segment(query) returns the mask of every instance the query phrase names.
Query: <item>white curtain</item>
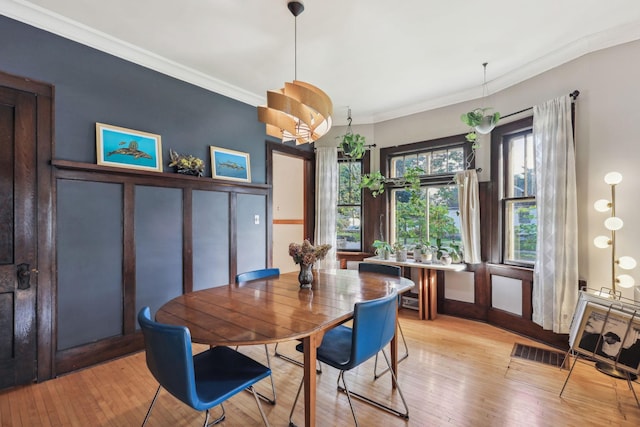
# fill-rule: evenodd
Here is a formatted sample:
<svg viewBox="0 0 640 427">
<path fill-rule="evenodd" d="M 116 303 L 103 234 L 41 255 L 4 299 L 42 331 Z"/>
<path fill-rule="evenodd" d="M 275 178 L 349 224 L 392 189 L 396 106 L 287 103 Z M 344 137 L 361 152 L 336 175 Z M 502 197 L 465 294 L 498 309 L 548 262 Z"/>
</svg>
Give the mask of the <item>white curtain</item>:
<svg viewBox="0 0 640 427">
<path fill-rule="evenodd" d="M 567 95 L 534 107 L 533 133 L 536 167 L 536 196 L 538 223 L 537 242 L 533 289 L 533 321 L 543 327 L 556 333 L 568 333 L 578 297 L 578 271 L 577 206 L 574 144 L 571 117 L 571 98 Z"/>
<path fill-rule="evenodd" d="M 480 227 L 479 196 L 479 188 L 477 174 L 475 170 L 467 170 L 456 173 L 455 177 L 455 181 L 458 186 L 458 194 L 460 214 L 460 226 L 465 263 L 475 264 L 481 262 Z"/>
<path fill-rule="evenodd" d="M 337 147 L 316 147 L 316 213 L 315 236 L 314 244 L 330 244 L 331 248 L 324 260 L 317 262 L 315 266 L 322 269 L 334 269 L 338 267 L 336 250 L 337 240 L 336 224 L 337 208 L 338 178 L 338 170 Z"/>
</svg>

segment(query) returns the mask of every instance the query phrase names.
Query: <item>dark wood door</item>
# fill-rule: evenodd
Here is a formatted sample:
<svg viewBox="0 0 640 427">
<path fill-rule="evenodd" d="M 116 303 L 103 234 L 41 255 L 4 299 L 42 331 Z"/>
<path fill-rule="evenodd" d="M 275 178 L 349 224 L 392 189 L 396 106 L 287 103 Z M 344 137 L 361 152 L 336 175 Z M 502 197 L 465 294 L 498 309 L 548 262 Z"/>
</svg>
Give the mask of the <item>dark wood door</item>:
<svg viewBox="0 0 640 427">
<path fill-rule="evenodd" d="M 37 373 L 36 318 L 37 274 L 38 261 L 36 257 L 37 219 L 36 128 L 36 95 L 29 93 L 0 87 L 0 389 L 34 381 Z"/>
</svg>

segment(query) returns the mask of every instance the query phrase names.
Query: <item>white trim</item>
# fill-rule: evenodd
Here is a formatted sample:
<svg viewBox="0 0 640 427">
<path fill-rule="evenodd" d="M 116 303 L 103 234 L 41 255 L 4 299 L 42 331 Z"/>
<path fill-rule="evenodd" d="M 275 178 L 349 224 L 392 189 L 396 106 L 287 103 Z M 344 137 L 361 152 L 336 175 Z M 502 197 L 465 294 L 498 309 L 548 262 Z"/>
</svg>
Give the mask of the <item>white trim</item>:
<svg viewBox="0 0 640 427">
<path fill-rule="evenodd" d="M 266 95 L 252 93 L 143 49 L 118 39 L 23 0 L 0 0 L 0 13 L 11 18 L 143 66 L 167 75 L 253 106 L 266 104 Z M 489 82 L 494 93 L 503 90 L 586 54 L 617 45 L 640 39 L 640 19 L 631 23 L 579 39 L 548 54 L 531 61 L 524 66 Z M 427 111 L 478 98 L 478 88 L 470 88 L 462 91 L 366 117 L 360 117 L 359 122 L 363 124 L 376 123 Z"/>
<path fill-rule="evenodd" d="M 257 95 L 227 83 L 148 51 L 55 13 L 25 1 L 21 0 L 0 0 L 0 13 L 8 17 L 118 57 L 175 78 L 242 102 L 255 106 L 266 103 L 265 95 Z"/>
</svg>

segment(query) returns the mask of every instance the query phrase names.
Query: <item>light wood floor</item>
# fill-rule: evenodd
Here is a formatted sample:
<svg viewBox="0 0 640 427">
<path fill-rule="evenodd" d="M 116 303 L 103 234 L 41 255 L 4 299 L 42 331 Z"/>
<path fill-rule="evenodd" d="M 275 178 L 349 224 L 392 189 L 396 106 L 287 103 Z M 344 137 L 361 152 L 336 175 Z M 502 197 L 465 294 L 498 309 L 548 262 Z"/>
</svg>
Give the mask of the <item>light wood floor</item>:
<svg viewBox="0 0 640 427">
<path fill-rule="evenodd" d="M 640 426 L 640 411 L 626 382 L 609 377 L 596 371 L 591 363 L 579 360 L 562 397 L 558 396 L 569 371 L 509 357 L 515 342 L 540 346 L 536 343 L 511 333 L 481 323 L 443 316 L 433 321 L 418 321 L 414 312 L 401 310 L 401 322 L 410 347 L 410 357 L 400 364 L 400 383 L 410 406 L 410 420 L 405 421 L 359 402 L 355 403 L 360 426 Z M 157 385 L 145 366 L 143 352 L 42 383 L 0 392 L 0 426 L 133 426 L 140 425 Z M 337 372 L 326 366 L 318 381 L 318 426 L 348 426 L 353 424 L 346 396 L 335 391 Z M 300 368 L 272 356 L 272 366 L 278 394 L 277 406 L 263 405 L 272 426 L 287 426 L 289 412 L 302 372 Z M 163 391 L 151 416 L 149 426 L 196 426 L 202 423 L 203 415 L 190 409 Z M 227 419 L 221 426 L 245 426 L 262 425 L 253 397 L 248 393 L 240 393 L 225 404 Z M 389 398 L 390 383 L 387 375 L 373 383 L 371 361 L 348 374 L 352 388 Z M 243 351 L 259 360 L 264 360 L 263 346 L 247 347 Z M 302 424 L 302 406 L 298 405 L 294 420 Z M 293 345 L 278 347 L 295 355 Z M 269 386 L 266 382 L 259 387 L 266 392 Z M 633 384 L 640 395 L 640 387 L 637 381 Z M 392 401 L 399 401 L 396 392 Z"/>
</svg>

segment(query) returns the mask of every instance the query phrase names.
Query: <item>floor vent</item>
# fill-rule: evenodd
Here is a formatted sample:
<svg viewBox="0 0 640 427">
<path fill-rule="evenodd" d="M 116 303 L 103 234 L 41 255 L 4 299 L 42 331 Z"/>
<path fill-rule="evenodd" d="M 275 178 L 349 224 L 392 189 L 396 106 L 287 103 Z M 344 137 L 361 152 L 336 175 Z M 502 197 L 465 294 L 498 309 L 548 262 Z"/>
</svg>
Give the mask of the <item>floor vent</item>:
<svg viewBox="0 0 640 427">
<path fill-rule="evenodd" d="M 541 363 L 565 369 L 567 369 L 567 363 L 565 363 L 565 357 L 566 353 L 558 351 L 545 349 L 517 343 L 515 342 L 511 355 L 513 357 Z"/>
</svg>

